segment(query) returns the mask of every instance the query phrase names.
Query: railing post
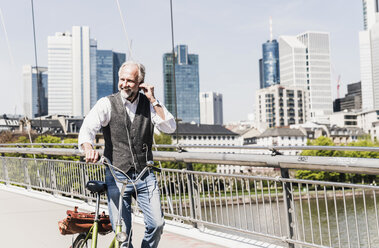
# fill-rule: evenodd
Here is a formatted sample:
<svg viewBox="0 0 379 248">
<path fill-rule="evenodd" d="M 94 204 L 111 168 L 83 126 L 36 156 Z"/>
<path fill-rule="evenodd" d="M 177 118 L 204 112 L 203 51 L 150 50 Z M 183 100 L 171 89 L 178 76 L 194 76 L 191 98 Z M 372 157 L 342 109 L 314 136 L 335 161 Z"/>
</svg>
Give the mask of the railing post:
<svg viewBox="0 0 379 248">
<path fill-rule="evenodd" d="M 187 180 L 188 190 L 190 205 L 190 213 L 191 219 L 195 220 L 196 218 L 196 212 L 194 196 L 193 191 L 193 185 L 192 174 L 188 173 L 187 174 Z M 186 163 L 187 170 L 189 171 L 193 171 L 193 167 L 192 163 Z M 192 223 L 192 224 L 194 228 L 197 228 L 197 224 L 194 220 Z"/>
<path fill-rule="evenodd" d="M 7 159 L 3 157 L 2 159 L 3 165 L 3 170 L 4 178 L 6 185 L 9 185 L 9 176 L 7 166 Z"/>
<path fill-rule="evenodd" d="M 85 186 L 87 181 L 89 180 L 88 175 L 86 172 L 86 166 L 85 166 L 78 161 L 78 166 L 81 166 L 80 172 L 81 182 L 82 194 L 85 198 L 87 202 L 88 201 L 89 203 L 90 199 L 87 197 L 86 193 L 86 189 Z"/>
<path fill-rule="evenodd" d="M 50 178 L 52 190 L 53 194 L 56 195 L 57 193 L 57 179 L 56 177 L 54 165 L 49 161 L 48 164 L 50 165 L 48 166 L 50 170 Z M 50 161 L 49 155 L 48 158 Z"/>
<path fill-rule="evenodd" d="M 291 207 L 292 195 L 291 189 L 288 182 L 283 182 L 284 202 L 284 206 L 286 210 L 287 214 L 288 232 L 288 236 L 291 240 L 292 239 L 294 235 L 293 224 L 293 211 Z M 280 168 L 282 178 L 289 178 L 289 170 L 284 168 Z M 288 243 L 288 247 L 290 248 L 294 248 L 295 247 L 293 243 Z"/>
<path fill-rule="evenodd" d="M 31 181 L 30 176 L 28 170 L 27 161 L 23 158 L 22 157 L 22 162 L 24 169 L 24 181 L 27 186 L 26 186 L 29 191 L 31 188 Z"/>
</svg>

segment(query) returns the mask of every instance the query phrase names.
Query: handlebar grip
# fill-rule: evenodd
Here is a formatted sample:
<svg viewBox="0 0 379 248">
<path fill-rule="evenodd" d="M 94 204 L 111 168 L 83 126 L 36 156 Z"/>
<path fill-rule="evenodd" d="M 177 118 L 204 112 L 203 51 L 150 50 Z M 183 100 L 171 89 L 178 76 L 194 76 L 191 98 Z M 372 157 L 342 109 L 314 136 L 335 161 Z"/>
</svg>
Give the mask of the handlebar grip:
<svg viewBox="0 0 379 248">
<path fill-rule="evenodd" d="M 161 169 L 156 167 L 151 167 L 152 170 L 157 172 L 160 173 L 161 171 Z"/>
</svg>

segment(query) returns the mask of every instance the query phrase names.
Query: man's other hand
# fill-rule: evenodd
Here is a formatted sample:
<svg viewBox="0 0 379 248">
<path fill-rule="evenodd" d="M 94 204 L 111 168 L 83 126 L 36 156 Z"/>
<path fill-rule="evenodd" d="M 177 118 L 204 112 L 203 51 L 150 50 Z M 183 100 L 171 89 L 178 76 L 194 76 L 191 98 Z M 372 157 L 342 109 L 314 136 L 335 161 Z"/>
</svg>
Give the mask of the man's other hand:
<svg viewBox="0 0 379 248">
<path fill-rule="evenodd" d="M 95 150 L 93 149 L 92 145 L 88 143 L 84 143 L 83 145 L 82 143 L 82 149 L 83 149 L 85 154 L 85 158 L 86 162 L 96 163 L 98 161 L 99 157 L 99 153 Z"/>
</svg>

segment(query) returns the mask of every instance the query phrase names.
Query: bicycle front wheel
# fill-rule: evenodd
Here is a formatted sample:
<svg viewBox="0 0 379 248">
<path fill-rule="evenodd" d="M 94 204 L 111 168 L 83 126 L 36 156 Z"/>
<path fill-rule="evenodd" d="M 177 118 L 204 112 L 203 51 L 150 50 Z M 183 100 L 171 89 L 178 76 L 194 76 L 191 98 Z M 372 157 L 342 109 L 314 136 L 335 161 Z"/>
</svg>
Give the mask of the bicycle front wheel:
<svg viewBox="0 0 379 248">
<path fill-rule="evenodd" d="M 76 238 L 73 243 L 72 248 L 88 248 L 87 242 L 89 239 L 86 240 L 87 233 L 80 233 Z"/>
</svg>

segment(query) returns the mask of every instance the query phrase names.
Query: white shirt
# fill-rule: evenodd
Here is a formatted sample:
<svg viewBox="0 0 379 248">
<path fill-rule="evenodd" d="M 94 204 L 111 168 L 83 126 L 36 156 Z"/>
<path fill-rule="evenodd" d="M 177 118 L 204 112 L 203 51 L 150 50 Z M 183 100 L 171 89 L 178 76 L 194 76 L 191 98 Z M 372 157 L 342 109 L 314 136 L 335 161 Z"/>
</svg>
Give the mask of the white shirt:
<svg viewBox="0 0 379 248">
<path fill-rule="evenodd" d="M 106 97 L 99 99 L 98 101 L 85 118 L 82 125 L 79 133 L 78 142 L 80 151 L 83 151 L 81 147 L 82 143 L 89 143 L 94 145 L 93 141 L 97 132 L 99 131 L 101 127 L 106 127 L 111 119 L 111 105 L 110 100 Z M 152 105 L 150 103 L 151 119 L 152 123 L 156 126 L 158 130 L 167 133 L 173 133 L 176 129 L 176 125 L 175 120 L 171 113 L 164 106 L 160 104 L 164 111 L 165 119 L 163 121 L 155 111 Z M 124 98 L 120 95 L 121 99 L 125 106 L 128 115 L 132 123 L 133 122 L 137 108 L 139 100 L 139 94 L 135 101 L 131 102 Z"/>
</svg>

